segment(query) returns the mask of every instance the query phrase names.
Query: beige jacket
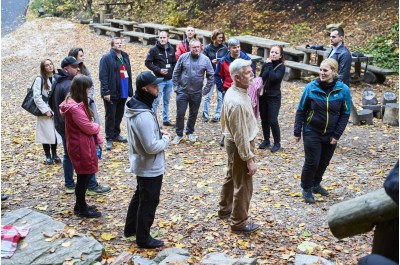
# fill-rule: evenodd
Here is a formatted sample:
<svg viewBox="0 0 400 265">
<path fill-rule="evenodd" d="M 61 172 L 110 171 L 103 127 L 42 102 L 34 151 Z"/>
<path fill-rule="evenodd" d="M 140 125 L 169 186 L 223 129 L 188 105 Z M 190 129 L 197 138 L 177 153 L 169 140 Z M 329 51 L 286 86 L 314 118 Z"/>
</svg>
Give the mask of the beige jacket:
<svg viewBox="0 0 400 265">
<path fill-rule="evenodd" d="M 221 119 L 222 132 L 226 139 L 234 142 L 238 150 L 238 152 L 242 160 L 245 161 L 255 156 L 251 150 L 250 141 L 254 140 L 258 132 L 258 125 L 255 117 L 253 111 L 250 99 L 247 93 L 247 90 L 237 87 L 232 84 L 232 85 L 227 91 L 224 97 Z"/>
</svg>

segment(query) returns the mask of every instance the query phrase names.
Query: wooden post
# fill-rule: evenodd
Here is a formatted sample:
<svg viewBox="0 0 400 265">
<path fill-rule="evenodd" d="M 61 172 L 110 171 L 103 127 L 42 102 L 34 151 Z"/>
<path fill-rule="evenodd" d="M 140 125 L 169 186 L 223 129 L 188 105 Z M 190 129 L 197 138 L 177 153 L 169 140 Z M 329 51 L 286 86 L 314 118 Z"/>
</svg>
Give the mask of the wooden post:
<svg viewBox="0 0 400 265">
<path fill-rule="evenodd" d="M 350 200 L 338 203 L 330 207 L 328 214 L 328 223 L 331 231 L 334 236 L 340 239 L 364 233 L 369 231 L 378 223 L 398 218 L 399 214 L 399 207 L 386 193 L 383 188 Z"/>
<path fill-rule="evenodd" d="M 394 126 L 399 126 L 399 104 L 397 103 L 389 103 L 385 105 L 385 109 L 383 119 L 383 123 L 385 123 Z"/>
</svg>

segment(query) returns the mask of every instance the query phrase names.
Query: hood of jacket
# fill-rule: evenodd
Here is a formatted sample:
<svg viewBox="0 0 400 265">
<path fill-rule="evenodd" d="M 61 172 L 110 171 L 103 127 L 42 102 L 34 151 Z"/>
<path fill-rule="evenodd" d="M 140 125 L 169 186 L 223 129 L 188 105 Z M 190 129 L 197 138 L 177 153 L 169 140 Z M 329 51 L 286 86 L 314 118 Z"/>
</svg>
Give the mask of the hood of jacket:
<svg viewBox="0 0 400 265">
<path fill-rule="evenodd" d="M 144 103 L 138 100 L 134 97 L 133 97 L 126 103 L 125 110 L 125 117 L 128 118 L 134 117 L 144 112 L 150 112 L 152 111 L 150 107 L 149 107 Z"/>
<path fill-rule="evenodd" d="M 74 99 L 70 98 L 67 99 L 67 100 L 61 103 L 59 107 L 60 111 L 60 114 L 64 117 L 68 111 L 69 112 L 72 109 L 80 108 L 84 110 L 86 113 L 86 110 L 83 102 L 77 103 Z"/>
<path fill-rule="evenodd" d="M 54 79 L 59 83 L 66 79 L 72 79 L 73 77 L 67 72 L 62 69 L 57 69 L 58 73 L 57 72 L 54 76 Z"/>
</svg>

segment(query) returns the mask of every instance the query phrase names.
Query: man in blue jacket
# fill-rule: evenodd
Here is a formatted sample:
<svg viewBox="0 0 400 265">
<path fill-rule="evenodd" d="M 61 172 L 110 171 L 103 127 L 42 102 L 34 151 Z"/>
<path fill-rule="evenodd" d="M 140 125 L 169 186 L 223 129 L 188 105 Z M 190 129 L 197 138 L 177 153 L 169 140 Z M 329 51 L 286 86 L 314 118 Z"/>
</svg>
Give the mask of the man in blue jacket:
<svg viewBox="0 0 400 265">
<path fill-rule="evenodd" d="M 114 141 L 119 142 L 127 142 L 127 139 L 120 135 L 120 126 L 124 113 L 124 109 L 127 98 L 133 96 L 132 81 L 132 75 L 130 61 L 128 54 L 122 51 L 122 38 L 113 38 L 111 42 L 111 48 L 109 52 L 102 57 L 99 66 L 99 77 L 101 85 L 101 95 L 104 101 L 105 115 L 106 150 L 111 150 Z"/>
<path fill-rule="evenodd" d="M 330 37 L 330 41 L 332 46 L 332 49 L 329 54 L 328 58 L 332 58 L 336 60 L 339 66 L 338 73 L 342 81 L 348 86 L 350 82 L 350 72 L 352 60 L 352 56 L 350 52 L 344 45 L 344 30 L 340 27 L 331 29 Z"/>
</svg>

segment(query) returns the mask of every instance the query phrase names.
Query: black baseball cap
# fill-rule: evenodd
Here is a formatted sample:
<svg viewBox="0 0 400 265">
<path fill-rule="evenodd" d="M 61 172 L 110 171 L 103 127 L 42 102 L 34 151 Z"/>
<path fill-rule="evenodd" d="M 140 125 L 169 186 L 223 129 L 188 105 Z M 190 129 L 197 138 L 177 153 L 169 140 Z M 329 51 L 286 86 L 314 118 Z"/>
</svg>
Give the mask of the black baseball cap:
<svg viewBox="0 0 400 265">
<path fill-rule="evenodd" d="M 163 82 L 164 78 L 157 77 L 150 71 L 144 71 L 146 72 L 142 72 L 137 76 L 136 81 L 136 89 L 141 89 L 146 86 L 152 84 L 158 84 L 162 82 Z"/>
<path fill-rule="evenodd" d="M 64 58 L 61 63 L 61 68 L 63 68 L 69 65 L 78 65 L 82 63 L 82 62 L 77 60 L 75 57 L 71 56 L 68 56 Z"/>
</svg>

